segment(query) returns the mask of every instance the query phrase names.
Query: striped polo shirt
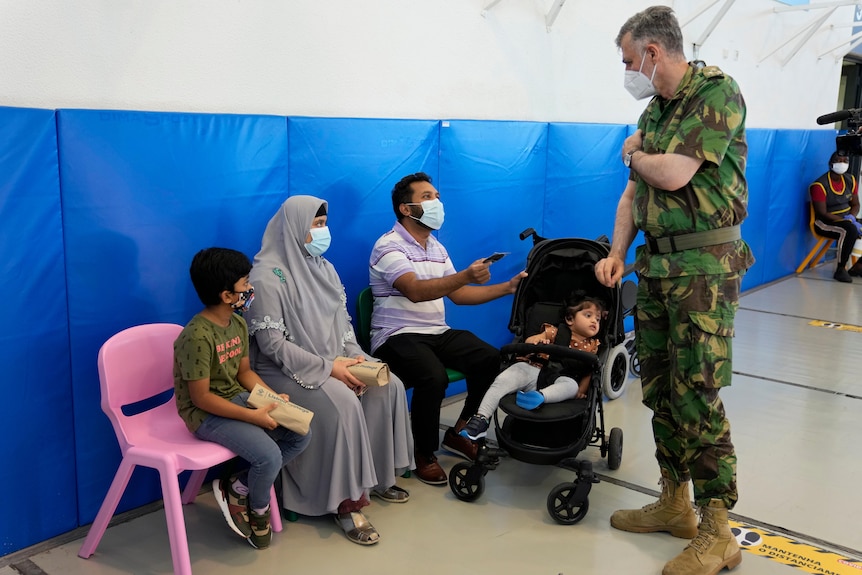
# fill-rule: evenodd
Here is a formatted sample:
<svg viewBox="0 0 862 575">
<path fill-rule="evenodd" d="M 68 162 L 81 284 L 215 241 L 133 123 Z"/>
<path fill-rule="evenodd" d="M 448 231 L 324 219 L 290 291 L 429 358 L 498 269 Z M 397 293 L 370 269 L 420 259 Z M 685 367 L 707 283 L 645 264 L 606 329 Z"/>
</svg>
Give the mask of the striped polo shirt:
<svg viewBox="0 0 862 575">
<path fill-rule="evenodd" d="M 414 303 L 393 287 L 394 282 L 405 273 L 414 272 L 419 280 L 433 279 L 455 274 L 455 270 L 444 246 L 432 235 L 428 237 L 426 249 L 422 247 L 398 221 L 391 230 L 378 239 L 373 248 L 369 264 L 370 285 L 374 301 L 371 323 L 371 354 L 384 343 L 389 336 L 404 333 L 439 334 L 448 330 L 445 319 L 444 300 L 440 298 L 434 300 Z"/>
</svg>

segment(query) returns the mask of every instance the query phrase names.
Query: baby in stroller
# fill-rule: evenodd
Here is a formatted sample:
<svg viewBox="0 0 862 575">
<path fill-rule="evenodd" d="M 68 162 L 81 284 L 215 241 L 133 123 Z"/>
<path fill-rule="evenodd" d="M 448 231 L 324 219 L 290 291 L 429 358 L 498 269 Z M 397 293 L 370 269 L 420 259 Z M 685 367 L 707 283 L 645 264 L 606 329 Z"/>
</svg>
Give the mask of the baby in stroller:
<svg viewBox="0 0 862 575">
<path fill-rule="evenodd" d="M 597 447 L 611 471 L 619 468 L 622 456 L 623 432 L 618 426 L 605 433 L 603 391 L 608 392 L 604 382 L 618 383 L 610 391 L 623 391 L 628 363 L 625 342 L 624 315 L 633 305 L 632 290 L 623 285 L 609 288 L 598 283 L 594 271 L 595 263 L 609 252 L 608 239 L 561 238 L 545 239 L 529 229 L 521 233 L 521 239 L 533 238 L 533 246 L 527 258 L 527 276 L 521 281 L 514 296 L 508 329 L 514 336 L 513 343 L 503 345 L 500 351 L 506 363 L 530 367 L 531 377 L 518 380 L 517 389 L 526 383 L 528 391 L 487 398 L 489 408 L 477 414 L 492 419 L 497 446 L 481 437 L 477 440 L 478 450 L 475 461 L 455 463 L 449 474 L 449 487 L 457 499 L 468 502 L 476 500 L 484 491 L 485 476 L 499 465 L 505 456 L 530 464 L 551 465 L 575 472 L 575 479 L 556 485 L 546 497 L 547 511 L 556 522 L 569 525 L 579 522 L 588 512 L 591 486 L 599 481 L 590 459 L 577 459 L 586 447 Z M 569 387 L 568 400 L 561 401 L 545 383 L 559 382 L 563 361 L 577 362 L 578 367 L 566 375 L 579 385 Z M 594 317 L 585 328 L 576 327 L 579 313 L 573 313 L 571 328 L 560 308 L 571 303 L 580 304 Z M 541 369 L 536 369 L 517 358 L 546 353 L 553 362 Z M 576 343 L 595 338 L 602 346 L 586 345 L 590 351 L 570 347 L 573 336 L 566 333 L 575 334 Z M 556 326 L 558 331 L 553 336 L 542 326 L 546 323 Z M 578 399 L 578 387 L 587 397 Z M 553 369 L 559 362 L 559 372 Z"/>
<path fill-rule="evenodd" d="M 486 393 L 476 414 L 472 416 L 460 434 L 474 441 L 486 436 L 492 416 L 504 396 L 517 391 L 516 404 L 523 409 L 534 410 L 544 403 L 557 403 L 569 399 L 586 397 L 593 371 L 592 367 L 576 360 L 566 359 L 549 363 L 549 356 L 539 352 L 517 357 L 517 361 L 500 373 Z M 561 309 L 561 320 L 557 326 L 543 322 L 540 332 L 525 338 L 525 344 L 554 344 L 594 354 L 598 353 L 600 341 L 597 337 L 601 326 L 601 320 L 606 315 L 605 306 L 599 299 L 585 296 L 584 292 L 575 292 Z"/>
</svg>

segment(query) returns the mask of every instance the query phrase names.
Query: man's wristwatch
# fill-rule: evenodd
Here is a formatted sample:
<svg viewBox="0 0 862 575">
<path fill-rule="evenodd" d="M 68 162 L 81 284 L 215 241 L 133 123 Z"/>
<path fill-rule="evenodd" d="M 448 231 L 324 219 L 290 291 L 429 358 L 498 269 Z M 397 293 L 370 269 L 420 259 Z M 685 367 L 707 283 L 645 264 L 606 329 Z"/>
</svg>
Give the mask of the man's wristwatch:
<svg viewBox="0 0 862 575">
<path fill-rule="evenodd" d="M 635 149 L 631 152 L 624 154 L 623 158 L 623 162 L 625 166 L 626 167 L 630 169 L 633 156 L 633 154 L 640 150 Z"/>
</svg>

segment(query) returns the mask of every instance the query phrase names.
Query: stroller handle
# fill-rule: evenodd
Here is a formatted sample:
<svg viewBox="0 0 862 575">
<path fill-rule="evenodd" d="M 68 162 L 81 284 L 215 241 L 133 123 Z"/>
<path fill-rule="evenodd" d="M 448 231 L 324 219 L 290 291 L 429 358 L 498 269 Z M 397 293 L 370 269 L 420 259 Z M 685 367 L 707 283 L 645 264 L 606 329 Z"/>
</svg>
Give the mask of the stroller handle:
<svg viewBox="0 0 862 575">
<path fill-rule="evenodd" d="M 543 353 L 554 359 L 569 359 L 581 361 L 587 363 L 592 367 L 598 366 L 599 360 L 598 355 L 580 350 L 572 349 L 567 347 L 551 344 L 537 344 L 516 343 L 504 345 L 501 349 L 501 354 L 506 354 L 527 355 L 535 353 Z"/>
</svg>

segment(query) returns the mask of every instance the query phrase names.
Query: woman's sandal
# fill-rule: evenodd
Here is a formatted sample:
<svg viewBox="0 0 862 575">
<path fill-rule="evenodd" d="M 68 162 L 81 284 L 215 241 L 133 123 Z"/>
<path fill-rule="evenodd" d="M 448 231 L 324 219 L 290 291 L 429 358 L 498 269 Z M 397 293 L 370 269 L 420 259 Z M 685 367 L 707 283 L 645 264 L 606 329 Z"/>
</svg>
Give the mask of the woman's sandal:
<svg viewBox="0 0 862 575">
<path fill-rule="evenodd" d="M 371 495 L 391 503 L 404 503 L 408 501 L 410 496 L 408 491 L 396 485 L 393 485 L 384 490 L 371 489 Z"/>
<path fill-rule="evenodd" d="M 349 540 L 360 545 L 372 545 L 377 543 L 380 539 L 379 534 L 361 511 L 335 515 L 335 521 L 342 529 Z"/>
</svg>

